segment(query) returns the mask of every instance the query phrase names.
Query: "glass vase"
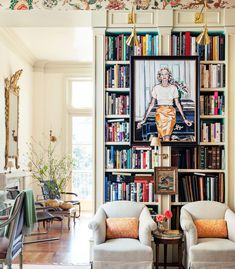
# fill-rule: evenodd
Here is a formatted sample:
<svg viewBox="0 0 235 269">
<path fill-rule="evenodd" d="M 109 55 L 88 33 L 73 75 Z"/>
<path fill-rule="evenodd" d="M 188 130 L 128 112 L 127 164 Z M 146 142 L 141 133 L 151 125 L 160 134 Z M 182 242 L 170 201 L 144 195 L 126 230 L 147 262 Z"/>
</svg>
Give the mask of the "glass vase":
<svg viewBox="0 0 235 269">
<path fill-rule="evenodd" d="M 164 223 L 158 222 L 158 232 L 160 233 L 164 233 L 167 229 L 164 225 Z"/>
</svg>

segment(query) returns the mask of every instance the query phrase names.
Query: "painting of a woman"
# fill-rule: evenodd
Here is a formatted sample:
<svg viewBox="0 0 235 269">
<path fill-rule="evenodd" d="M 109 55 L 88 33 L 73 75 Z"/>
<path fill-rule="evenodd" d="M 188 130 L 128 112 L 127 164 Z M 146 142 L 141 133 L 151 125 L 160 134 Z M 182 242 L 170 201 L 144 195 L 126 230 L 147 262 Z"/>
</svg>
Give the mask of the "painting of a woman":
<svg viewBox="0 0 235 269">
<path fill-rule="evenodd" d="M 144 122 L 145 123 L 148 116 L 153 107 L 157 102 L 157 108 L 155 117 L 157 129 L 159 134 L 159 137 L 163 139 L 163 141 L 169 141 L 174 127 L 176 123 L 176 110 L 173 106 L 173 101 L 174 101 L 184 121 L 187 126 L 191 126 L 192 122 L 186 119 L 179 100 L 179 96 L 177 87 L 174 82 L 171 71 L 166 67 L 159 69 L 157 75 L 157 79 L 159 83 L 153 87 L 152 93 L 152 97 L 143 119 L 142 121 L 138 123 L 137 128 L 141 128 Z"/>
<path fill-rule="evenodd" d="M 197 56 L 176 57 L 168 56 L 134 56 L 131 60 L 131 67 L 132 71 L 131 78 L 131 125 L 132 131 L 131 139 L 133 144 L 144 143 L 148 144 L 155 135 L 163 142 L 171 144 L 172 143 L 197 143 L 198 139 L 198 106 L 199 90 L 198 79 L 199 61 Z"/>
</svg>

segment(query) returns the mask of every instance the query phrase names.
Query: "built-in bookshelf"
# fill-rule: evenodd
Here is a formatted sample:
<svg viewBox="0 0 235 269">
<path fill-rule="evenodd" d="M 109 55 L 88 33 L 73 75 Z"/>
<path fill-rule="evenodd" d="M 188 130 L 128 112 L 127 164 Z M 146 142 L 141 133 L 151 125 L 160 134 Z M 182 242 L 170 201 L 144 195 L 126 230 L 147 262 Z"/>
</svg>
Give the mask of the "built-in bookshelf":
<svg viewBox="0 0 235 269">
<path fill-rule="evenodd" d="M 227 135 L 226 114 L 227 114 L 226 63 L 225 59 L 226 55 L 225 37 L 225 33 L 209 33 L 210 37 L 210 44 L 206 46 L 200 46 L 196 44 L 196 37 L 199 33 L 189 32 L 176 32 L 172 33 L 171 42 L 171 55 L 199 55 L 200 59 L 200 145 L 188 148 L 171 148 L 171 165 L 176 165 L 179 169 L 178 181 L 179 191 L 178 195 L 171 196 L 171 204 L 175 211 L 178 212 L 176 208 L 181 206 L 186 203 L 199 200 L 209 200 L 222 202 L 226 202 L 227 166 L 226 161 L 227 147 L 227 143 L 226 139 Z M 179 219 L 173 221 L 173 227 L 178 227 Z"/>
<path fill-rule="evenodd" d="M 157 55 L 159 44 L 157 32 L 146 32 L 138 33 L 138 39 L 140 43 L 140 47 L 128 47 L 125 42 L 131 33 L 119 33 L 107 31 L 105 35 L 105 164 L 104 201 L 126 200 L 143 202 L 149 207 L 152 215 L 156 215 L 158 211 L 158 199 L 154 191 L 153 168 L 156 161 L 153 153 L 152 148 L 143 146 L 137 147 L 130 145 L 130 136 L 129 132 L 130 126 L 130 59 L 132 55 Z"/>
<path fill-rule="evenodd" d="M 171 44 L 168 53 L 174 56 L 183 55 L 181 56 L 199 55 L 200 59 L 200 125 L 200 140 L 198 145 L 184 147 L 162 147 L 161 152 L 165 148 L 169 156 L 168 160 L 159 163 L 152 148 L 148 146 L 134 146 L 130 144 L 131 109 L 130 90 L 130 60 L 132 55 L 158 55 L 159 48 L 163 51 L 164 43 L 160 44 L 159 36 L 154 32 L 145 30 L 138 34 L 140 48 L 130 48 L 125 44 L 129 33 L 121 33 L 112 29 L 105 32 L 105 53 L 104 110 L 105 114 L 104 119 L 105 134 L 104 151 L 104 201 L 125 200 L 144 202 L 155 215 L 164 210 L 163 205 L 168 205 L 175 213 L 175 217 L 172 221 L 172 227 L 179 227 L 180 206 L 192 201 L 203 200 L 211 200 L 226 202 L 227 174 L 227 166 L 226 161 L 227 157 L 227 125 L 226 121 L 227 109 L 227 90 L 226 51 L 226 35 L 222 32 L 210 32 L 211 43 L 207 46 L 197 46 L 196 37 L 200 32 L 171 32 Z M 179 191 L 177 195 L 170 195 L 167 202 L 161 203 L 165 196 L 154 194 L 154 184 L 153 179 L 154 167 L 160 165 L 178 167 L 178 179 Z"/>
</svg>

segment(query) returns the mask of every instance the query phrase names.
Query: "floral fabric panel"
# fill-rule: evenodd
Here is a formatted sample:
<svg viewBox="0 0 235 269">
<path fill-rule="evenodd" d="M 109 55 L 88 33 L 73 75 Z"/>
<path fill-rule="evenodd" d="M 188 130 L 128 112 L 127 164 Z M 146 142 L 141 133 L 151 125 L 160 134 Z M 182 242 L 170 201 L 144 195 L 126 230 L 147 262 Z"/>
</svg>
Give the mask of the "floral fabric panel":
<svg viewBox="0 0 235 269">
<path fill-rule="evenodd" d="M 138 238 L 139 220 L 136 218 L 107 218 L 106 221 L 106 237 L 107 239 L 122 238 Z"/>
<path fill-rule="evenodd" d="M 134 2 L 137 10 L 150 10 L 154 9 L 158 10 L 173 9 L 201 9 L 204 0 L 151 0 L 139 0 L 133 1 L 123 0 L 0 0 L 0 10 L 24 10 L 37 9 L 44 10 L 42 9 L 61 10 L 65 11 L 68 10 L 98 10 L 102 9 L 111 10 L 131 10 Z M 212 0 L 207 2 L 207 8 L 210 9 L 225 8 L 229 8 L 234 7 L 234 0 L 226 1 L 216 0 Z"/>
</svg>

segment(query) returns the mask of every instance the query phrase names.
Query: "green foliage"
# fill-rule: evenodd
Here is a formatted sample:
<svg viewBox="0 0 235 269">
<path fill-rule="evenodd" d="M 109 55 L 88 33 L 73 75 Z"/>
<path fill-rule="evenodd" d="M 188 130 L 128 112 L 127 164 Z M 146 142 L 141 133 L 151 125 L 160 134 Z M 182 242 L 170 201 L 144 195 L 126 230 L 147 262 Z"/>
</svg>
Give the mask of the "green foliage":
<svg viewBox="0 0 235 269">
<path fill-rule="evenodd" d="M 73 160 L 70 155 L 66 155 L 62 156 L 56 153 L 57 141 L 53 142 L 49 141 L 45 147 L 41 142 L 34 141 L 29 145 L 30 147 L 29 159 L 32 164 L 31 170 L 32 176 L 35 180 L 39 181 L 39 183 L 43 181 L 54 180 L 57 184 L 60 192 L 65 191 L 66 187 L 71 180 L 73 163 Z M 51 186 L 55 186 L 52 183 Z M 53 190 L 50 191 L 53 192 Z"/>
</svg>

